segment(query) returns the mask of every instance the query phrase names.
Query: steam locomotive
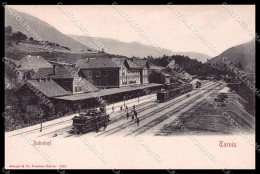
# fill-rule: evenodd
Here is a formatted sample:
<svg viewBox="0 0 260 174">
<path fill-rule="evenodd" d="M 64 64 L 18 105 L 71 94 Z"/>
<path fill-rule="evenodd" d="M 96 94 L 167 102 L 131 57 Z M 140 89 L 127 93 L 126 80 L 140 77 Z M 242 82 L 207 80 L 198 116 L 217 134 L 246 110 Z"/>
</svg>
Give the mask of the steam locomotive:
<svg viewBox="0 0 260 174">
<path fill-rule="evenodd" d="M 82 113 L 78 116 L 76 116 L 73 118 L 72 119 L 73 121 L 72 128 L 71 132 L 79 134 L 80 133 L 84 133 L 92 130 L 96 130 L 96 132 L 98 132 L 100 127 L 104 127 L 104 129 L 105 129 L 111 120 L 109 119 L 109 115 L 107 115 L 105 109 L 103 108 L 99 110 L 95 109 L 88 110 L 87 113 Z"/>
</svg>

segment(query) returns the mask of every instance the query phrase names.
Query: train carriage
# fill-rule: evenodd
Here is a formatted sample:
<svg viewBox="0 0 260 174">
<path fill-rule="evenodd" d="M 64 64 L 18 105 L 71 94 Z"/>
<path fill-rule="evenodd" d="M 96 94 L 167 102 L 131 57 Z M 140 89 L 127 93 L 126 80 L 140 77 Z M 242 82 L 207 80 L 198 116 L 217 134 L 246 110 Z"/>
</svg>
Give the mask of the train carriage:
<svg viewBox="0 0 260 174">
<path fill-rule="evenodd" d="M 184 84 L 179 87 L 171 90 L 159 92 L 157 94 L 157 98 L 158 102 L 164 102 L 174 98 L 182 94 L 192 91 L 193 88 L 191 84 Z"/>
<path fill-rule="evenodd" d="M 170 90 L 178 88 L 181 84 L 181 82 L 173 82 L 175 83 L 165 84 L 164 87 L 166 90 Z"/>
<path fill-rule="evenodd" d="M 182 94 L 192 91 L 192 89 L 193 89 L 191 84 L 185 84 L 181 86 L 180 89 L 180 94 Z"/>
</svg>

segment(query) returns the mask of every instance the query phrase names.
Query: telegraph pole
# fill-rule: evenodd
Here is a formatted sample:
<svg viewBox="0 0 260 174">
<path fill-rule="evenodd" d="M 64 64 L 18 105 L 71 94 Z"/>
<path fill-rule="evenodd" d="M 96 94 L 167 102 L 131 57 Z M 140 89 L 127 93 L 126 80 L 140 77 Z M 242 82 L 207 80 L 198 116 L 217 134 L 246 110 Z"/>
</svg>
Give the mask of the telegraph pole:
<svg viewBox="0 0 260 174">
<path fill-rule="evenodd" d="M 40 132 L 42 132 L 42 124 L 43 114 L 41 114 L 40 117 Z"/>
</svg>

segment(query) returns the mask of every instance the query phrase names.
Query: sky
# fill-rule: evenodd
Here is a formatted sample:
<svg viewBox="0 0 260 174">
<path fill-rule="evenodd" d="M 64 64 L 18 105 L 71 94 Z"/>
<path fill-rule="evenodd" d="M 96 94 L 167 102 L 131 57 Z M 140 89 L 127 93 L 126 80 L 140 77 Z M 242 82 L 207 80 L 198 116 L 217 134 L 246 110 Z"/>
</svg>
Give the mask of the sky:
<svg viewBox="0 0 260 174">
<path fill-rule="evenodd" d="M 124 14 L 128 16 L 132 24 L 137 24 L 151 40 L 155 42 L 159 47 L 169 49 L 175 52 L 196 52 L 205 54 L 213 57 L 231 47 L 240 44 L 250 41 L 254 38 L 255 26 L 255 5 L 229 5 L 228 9 L 234 11 L 231 15 L 227 9 L 227 6 L 221 5 L 177 5 L 173 10 L 164 5 L 152 5 L 148 6 L 140 5 L 118 5 L 117 8 L 124 10 Z M 78 24 L 82 24 L 94 37 L 101 37 L 114 39 L 125 42 L 139 42 L 148 45 L 152 44 L 147 39 L 136 30 L 132 26 L 127 18 L 116 10 L 112 5 L 62 5 L 63 8 L 68 10 L 75 18 L 78 22 Z M 64 34 L 85 35 L 59 7 L 55 5 L 12 5 L 10 7 L 18 11 L 26 13 L 38 18 L 48 23 Z M 214 52 L 206 46 L 198 36 L 198 32 L 207 40 L 218 50 Z M 198 29 L 197 35 L 185 24 L 184 20 Z M 242 21 L 254 30 L 251 33 L 241 26 Z M 180 12 L 176 16 L 176 8 Z"/>
</svg>

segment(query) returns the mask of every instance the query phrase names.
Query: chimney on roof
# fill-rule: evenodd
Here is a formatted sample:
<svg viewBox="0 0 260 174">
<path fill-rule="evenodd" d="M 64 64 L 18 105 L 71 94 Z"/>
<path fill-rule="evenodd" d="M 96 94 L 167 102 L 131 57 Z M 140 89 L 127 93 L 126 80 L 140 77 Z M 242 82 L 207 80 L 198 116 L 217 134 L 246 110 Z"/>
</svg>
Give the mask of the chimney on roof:
<svg viewBox="0 0 260 174">
<path fill-rule="evenodd" d="M 56 73 L 56 65 L 53 65 L 53 75 L 57 74 Z"/>
</svg>

